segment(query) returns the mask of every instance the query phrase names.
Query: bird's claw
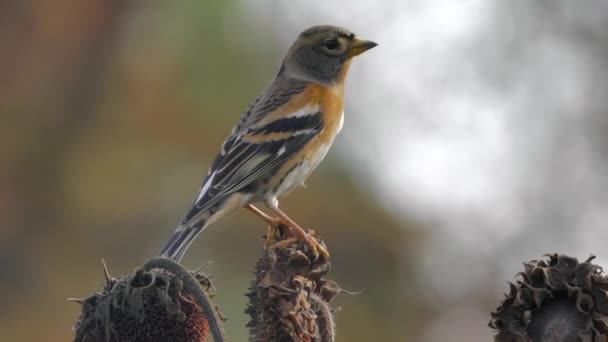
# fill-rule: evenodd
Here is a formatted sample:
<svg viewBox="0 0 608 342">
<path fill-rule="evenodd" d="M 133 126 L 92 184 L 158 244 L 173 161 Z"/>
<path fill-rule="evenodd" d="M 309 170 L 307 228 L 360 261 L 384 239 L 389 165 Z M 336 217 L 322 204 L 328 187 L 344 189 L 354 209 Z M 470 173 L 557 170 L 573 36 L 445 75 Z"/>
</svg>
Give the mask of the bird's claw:
<svg viewBox="0 0 608 342">
<path fill-rule="evenodd" d="M 272 225 L 270 223 L 268 234 L 266 238 L 265 245 L 266 249 L 272 247 L 281 249 L 286 247 L 297 241 L 302 241 L 308 246 L 313 258 L 313 262 L 321 258 L 325 260 L 329 260 L 329 253 L 325 247 L 318 241 L 314 237 L 314 231 L 310 231 L 308 232 L 301 228 L 292 226 L 287 222 L 285 222 L 279 218 L 276 218 Z M 281 226 L 288 228 L 294 236 L 283 240 L 273 244 L 280 225 Z"/>
</svg>

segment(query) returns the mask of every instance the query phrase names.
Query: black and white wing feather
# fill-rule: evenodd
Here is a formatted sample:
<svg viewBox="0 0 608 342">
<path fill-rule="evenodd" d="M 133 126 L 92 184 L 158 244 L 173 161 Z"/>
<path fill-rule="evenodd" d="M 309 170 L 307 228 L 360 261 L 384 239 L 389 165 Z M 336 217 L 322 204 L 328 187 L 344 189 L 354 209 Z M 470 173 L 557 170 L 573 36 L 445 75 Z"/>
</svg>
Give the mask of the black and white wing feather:
<svg viewBox="0 0 608 342">
<path fill-rule="evenodd" d="M 271 174 L 322 130 L 322 116 L 319 111 L 305 116 L 279 119 L 271 122 L 262 127 L 244 132 L 248 136 L 263 137 L 256 141 L 252 141 L 241 135 L 231 135 L 225 142 L 220 152 L 216 157 L 201 190 L 192 207 L 185 217 L 181 225 L 186 225 L 196 217 L 198 213 L 210 210 L 228 196 L 254 184 L 263 177 Z M 265 135 L 269 139 L 264 139 Z"/>
</svg>

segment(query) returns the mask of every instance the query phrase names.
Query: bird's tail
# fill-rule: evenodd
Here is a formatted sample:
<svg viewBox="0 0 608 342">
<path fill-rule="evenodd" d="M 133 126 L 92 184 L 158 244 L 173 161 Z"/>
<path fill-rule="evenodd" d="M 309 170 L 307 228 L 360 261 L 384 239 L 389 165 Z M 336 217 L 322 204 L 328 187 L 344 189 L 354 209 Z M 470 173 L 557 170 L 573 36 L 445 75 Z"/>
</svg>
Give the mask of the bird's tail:
<svg viewBox="0 0 608 342">
<path fill-rule="evenodd" d="M 161 253 L 161 257 L 167 258 L 176 262 L 180 261 L 189 246 L 196 237 L 206 226 L 207 220 L 205 219 L 200 219 L 193 222 L 178 226 L 168 243 L 166 244 Z"/>
</svg>

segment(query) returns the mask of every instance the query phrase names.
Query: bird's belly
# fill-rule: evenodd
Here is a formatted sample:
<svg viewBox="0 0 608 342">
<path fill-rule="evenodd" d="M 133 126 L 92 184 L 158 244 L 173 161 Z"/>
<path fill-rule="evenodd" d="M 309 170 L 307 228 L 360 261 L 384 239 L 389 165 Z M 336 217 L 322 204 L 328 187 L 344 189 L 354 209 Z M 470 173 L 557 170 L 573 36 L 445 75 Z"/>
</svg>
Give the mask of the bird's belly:
<svg viewBox="0 0 608 342">
<path fill-rule="evenodd" d="M 280 184 L 275 192 L 275 196 L 282 196 L 292 191 L 303 184 L 303 183 L 316 168 L 326 155 L 331 145 L 323 145 L 308 159 L 306 159 L 296 165 L 292 170 L 288 172 L 284 179 Z"/>
</svg>

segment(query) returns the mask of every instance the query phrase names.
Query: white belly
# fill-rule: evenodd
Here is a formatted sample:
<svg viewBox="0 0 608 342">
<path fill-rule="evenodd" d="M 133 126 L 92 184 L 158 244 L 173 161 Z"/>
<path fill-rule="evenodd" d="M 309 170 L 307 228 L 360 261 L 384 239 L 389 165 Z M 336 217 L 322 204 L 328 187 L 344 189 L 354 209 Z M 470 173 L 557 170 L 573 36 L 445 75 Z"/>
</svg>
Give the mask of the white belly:
<svg viewBox="0 0 608 342">
<path fill-rule="evenodd" d="M 284 195 L 290 192 L 301 185 L 316 168 L 320 163 L 326 155 L 329 149 L 330 145 L 323 145 L 319 150 L 317 154 L 313 158 L 304 161 L 290 172 L 286 176 L 284 180 L 280 185 L 277 190 L 275 195 L 280 196 Z"/>
</svg>

